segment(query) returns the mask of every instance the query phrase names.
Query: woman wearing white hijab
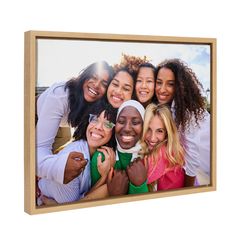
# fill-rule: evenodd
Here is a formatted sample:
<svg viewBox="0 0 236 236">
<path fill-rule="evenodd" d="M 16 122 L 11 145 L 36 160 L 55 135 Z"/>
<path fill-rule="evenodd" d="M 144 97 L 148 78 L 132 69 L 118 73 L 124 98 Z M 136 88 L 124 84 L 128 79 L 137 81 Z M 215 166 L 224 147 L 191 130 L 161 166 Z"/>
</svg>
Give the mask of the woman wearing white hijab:
<svg viewBox="0 0 236 236">
<path fill-rule="evenodd" d="M 141 160 L 136 158 L 138 157 L 141 147 L 139 143 L 142 133 L 143 126 L 143 122 L 145 110 L 142 105 L 138 102 L 134 100 L 130 100 L 123 103 L 118 110 L 115 129 L 115 133 L 117 142 L 116 161 L 114 168 L 114 172 L 112 166 L 108 178 L 108 183 L 107 183 L 109 195 L 119 195 L 127 193 L 127 191 L 130 193 L 141 193 L 148 192 L 146 181 L 147 175 L 146 170 Z M 91 165 L 91 170 L 92 184 L 95 184 L 100 177 L 97 168 L 97 159 L 101 160 L 103 154 L 96 152 L 92 158 Z"/>
</svg>

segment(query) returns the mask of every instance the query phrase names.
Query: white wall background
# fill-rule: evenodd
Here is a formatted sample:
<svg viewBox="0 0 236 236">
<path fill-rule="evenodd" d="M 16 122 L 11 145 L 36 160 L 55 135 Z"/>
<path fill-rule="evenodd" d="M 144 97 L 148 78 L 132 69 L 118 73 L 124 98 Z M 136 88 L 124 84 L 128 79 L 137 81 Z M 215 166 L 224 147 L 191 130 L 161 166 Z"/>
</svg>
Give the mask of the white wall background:
<svg viewBox="0 0 236 236">
<path fill-rule="evenodd" d="M 235 74 L 236 33 L 235 28 L 235 8 L 232 1 L 208 1 L 204 0 L 192 1 L 187 0 L 171 1 L 158 0 L 134 1 L 122 0 L 116 1 L 66 0 L 37 1 L 29 0 L 9 0 L 0 2 L 0 23 L 1 27 L 0 46 L 1 95 L 0 103 L 1 111 L 1 164 L 0 177 L 1 181 L 0 208 L 1 222 L 0 235 L 41 235 L 128 235 L 212 235 L 235 235 L 236 231 L 235 224 L 236 199 L 235 174 L 236 158 L 234 150 L 235 142 L 235 123 L 234 104 L 236 79 Z M 218 130 L 217 153 L 218 165 L 217 172 L 218 178 L 217 191 L 213 192 L 143 201 L 55 213 L 32 216 L 27 215 L 23 210 L 23 100 L 24 96 L 23 87 L 24 63 L 24 32 L 29 30 L 39 30 L 133 34 L 175 36 L 214 37 L 218 39 L 218 96 L 217 112 Z"/>
</svg>

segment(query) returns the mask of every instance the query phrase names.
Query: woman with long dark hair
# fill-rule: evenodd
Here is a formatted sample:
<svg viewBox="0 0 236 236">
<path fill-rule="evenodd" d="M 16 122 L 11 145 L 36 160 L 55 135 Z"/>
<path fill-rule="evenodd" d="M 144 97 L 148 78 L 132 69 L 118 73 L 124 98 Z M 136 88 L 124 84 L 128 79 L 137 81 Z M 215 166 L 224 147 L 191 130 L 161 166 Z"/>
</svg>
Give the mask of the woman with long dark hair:
<svg viewBox="0 0 236 236">
<path fill-rule="evenodd" d="M 155 91 L 155 86 L 156 68 L 150 63 L 146 62 L 139 65 L 136 78 L 135 88 L 135 92 L 136 100 L 140 102 L 144 107 L 145 108 L 151 103 L 153 102 L 155 95 L 154 97 Z"/>
<path fill-rule="evenodd" d="M 59 127 L 77 127 L 83 114 L 88 106 L 94 102 L 102 98 L 106 92 L 109 81 L 113 78 L 113 69 L 109 66 L 107 62 L 103 61 L 101 62 L 93 63 L 83 70 L 77 78 L 73 78 L 67 82 L 56 83 L 50 87 L 43 93 L 39 97 L 37 101 L 37 112 L 38 120 L 36 126 L 36 137 L 37 157 L 37 161 L 41 163 L 45 156 L 52 154 L 53 144 L 58 131 Z"/>
</svg>

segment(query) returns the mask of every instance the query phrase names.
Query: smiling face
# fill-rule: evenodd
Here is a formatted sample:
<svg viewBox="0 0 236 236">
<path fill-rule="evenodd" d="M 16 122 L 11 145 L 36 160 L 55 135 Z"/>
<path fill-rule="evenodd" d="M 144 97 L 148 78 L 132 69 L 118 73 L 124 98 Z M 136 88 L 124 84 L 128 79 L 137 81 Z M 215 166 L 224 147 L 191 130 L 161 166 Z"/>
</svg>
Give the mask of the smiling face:
<svg viewBox="0 0 236 236">
<path fill-rule="evenodd" d="M 155 146 L 161 142 L 165 140 L 166 136 L 166 131 L 163 120 L 157 115 L 153 116 L 149 123 L 147 131 L 145 135 L 144 139 L 148 147 L 149 151 L 152 151 Z"/>
<path fill-rule="evenodd" d="M 94 73 L 91 78 L 85 81 L 83 85 L 84 99 L 88 102 L 92 102 L 96 101 L 102 97 L 105 94 L 108 83 L 109 78 L 109 74 L 107 70 L 101 69 Z"/>
<path fill-rule="evenodd" d="M 164 104 L 172 102 L 174 96 L 175 90 L 175 77 L 173 72 L 169 69 L 165 68 L 161 68 L 158 73 L 157 75 L 155 92 L 157 99 L 160 104 Z"/>
<path fill-rule="evenodd" d="M 135 89 L 137 98 L 140 103 L 145 106 L 150 102 L 154 94 L 155 81 L 154 80 L 154 73 L 152 68 L 146 67 L 141 67 L 137 76 L 137 79 Z"/>
<path fill-rule="evenodd" d="M 109 103 L 115 108 L 119 108 L 124 101 L 130 100 L 132 95 L 134 86 L 133 83 L 133 79 L 131 76 L 131 75 L 124 71 L 121 71 L 117 73 L 111 82 L 108 88 L 107 93 L 107 98 Z"/>
<path fill-rule="evenodd" d="M 111 138 L 112 134 L 112 128 L 111 128 L 106 125 L 110 122 L 104 117 L 105 112 L 103 111 L 96 119 L 90 120 L 90 122 L 87 128 L 86 133 L 87 140 L 90 152 L 90 154 L 94 153 L 97 148 L 108 143 Z"/>
<path fill-rule="evenodd" d="M 142 134 L 143 122 L 142 118 L 140 114 L 136 108 L 130 106 L 126 106 L 120 113 L 116 122 L 115 131 L 116 136 L 117 140 L 122 148 L 125 149 L 129 149 L 133 147 L 134 147 L 141 137 Z"/>
</svg>

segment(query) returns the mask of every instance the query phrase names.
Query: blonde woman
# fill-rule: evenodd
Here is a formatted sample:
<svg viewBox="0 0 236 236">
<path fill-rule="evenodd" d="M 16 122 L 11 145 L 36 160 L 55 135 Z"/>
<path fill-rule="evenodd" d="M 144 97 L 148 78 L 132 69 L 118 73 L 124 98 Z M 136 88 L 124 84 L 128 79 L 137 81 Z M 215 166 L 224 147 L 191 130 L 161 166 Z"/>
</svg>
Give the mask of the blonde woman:
<svg viewBox="0 0 236 236">
<path fill-rule="evenodd" d="M 148 170 L 148 177 L 147 182 L 150 191 L 173 189 L 184 187 L 184 171 L 183 167 L 184 163 L 184 151 L 180 143 L 180 142 L 176 126 L 172 118 L 171 113 L 168 107 L 164 105 L 160 105 L 150 104 L 147 108 L 145 113 L 143 131 L 143 135 L 141 141 L 142 146 L 144 155 L 145 155 L 144 162 Z"/>
</svg>

